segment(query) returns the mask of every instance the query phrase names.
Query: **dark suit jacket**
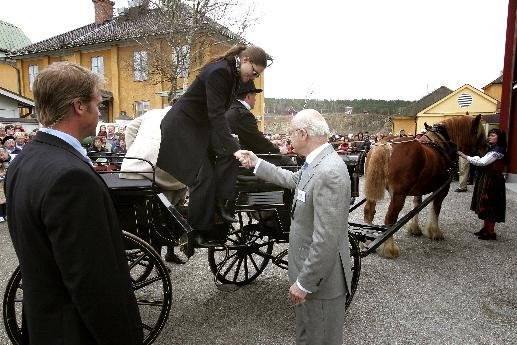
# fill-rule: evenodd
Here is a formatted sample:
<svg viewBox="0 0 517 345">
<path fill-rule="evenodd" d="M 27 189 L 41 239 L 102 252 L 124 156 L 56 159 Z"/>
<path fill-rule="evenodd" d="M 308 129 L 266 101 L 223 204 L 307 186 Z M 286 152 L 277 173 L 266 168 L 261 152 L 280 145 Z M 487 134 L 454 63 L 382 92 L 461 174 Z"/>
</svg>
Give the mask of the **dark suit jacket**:
<svg viewBox="0 0 517 345">
<path fill-rule="evenodd" d="M 231 131 L 239 137 L 239 143 L 242 148 L 253 151 L 255 153 L 260 153 L 264 154 L 271 153 L 280 153 L 279 148 L 275 146 L 272 142 L 265 138 L 262 132 L 259 132 L 256 118 L 240 101 L 235 100 L 230 107 L 230 108 L 226 113 L 226 117 L 228 121 Z"/>
<path fill-rule="evenodd" d="M 143 336 L 140 316 L 130 281 L 123 241 L 116 214 L 110 195 L 104 182 L 94 171 L 88 161 L 68 143 L 54 136 L 39 131 L 36 136 L 12 162 L 6 176 L 7 213 L 9 229 L 21 268 L 23 280 L 23 327 L 27 330 L 23 335 L 25 344 L 141 344 Z"/>
<path fill-rule="evenodd" d="M 235 65 L 235 59 L 231 57 L 211 64 L 205 67 L 182 97 L 174 104 L 164 118 L 161 124 L 162 138 L 157 162 L 157 166 L 169 173 L 183 183 L 189 186 L 193 184 L 197 175 L 202 162 L 208 154 L 209 145 L 214 145 L 213 150 L 219 155 L 231 155 L 240 148 L 231 135 L 225 114 L 235 96 L 240 78 Z"/>
</svg>

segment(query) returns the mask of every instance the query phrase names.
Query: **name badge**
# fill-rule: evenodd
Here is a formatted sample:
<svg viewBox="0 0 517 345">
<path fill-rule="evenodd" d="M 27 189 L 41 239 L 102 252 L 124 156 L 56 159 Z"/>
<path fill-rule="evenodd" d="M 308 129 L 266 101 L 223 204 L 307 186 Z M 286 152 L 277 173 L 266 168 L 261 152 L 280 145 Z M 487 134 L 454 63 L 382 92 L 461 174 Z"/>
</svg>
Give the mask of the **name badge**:
<svg viewBox="0 0 517 345">
<path fill-rule="evenodd" d="M 306 196 L 305 191 L 298 189 L 297 192 L 297 200 L 302 201 L 300 202 L 305 202 L 306 200 Z"/>
</svg>

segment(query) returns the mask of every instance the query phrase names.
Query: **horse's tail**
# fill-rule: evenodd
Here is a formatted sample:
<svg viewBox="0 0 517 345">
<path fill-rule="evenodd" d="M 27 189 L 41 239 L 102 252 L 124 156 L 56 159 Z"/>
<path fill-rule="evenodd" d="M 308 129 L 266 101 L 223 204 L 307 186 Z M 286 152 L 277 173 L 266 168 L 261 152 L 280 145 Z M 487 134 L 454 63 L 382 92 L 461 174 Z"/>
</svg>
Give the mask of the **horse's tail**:
<svg viewBox="0 0 517 345">
<path fill-rule="evenodd" d="M 383 200 L 386 188 L 388 172 L 388 165 L 391 154 L 391 144 L 387 143 L 375 144 L 368 153 L 368 156 L 365 163 L 365 196 L 367 200 Z"/>
</svg>

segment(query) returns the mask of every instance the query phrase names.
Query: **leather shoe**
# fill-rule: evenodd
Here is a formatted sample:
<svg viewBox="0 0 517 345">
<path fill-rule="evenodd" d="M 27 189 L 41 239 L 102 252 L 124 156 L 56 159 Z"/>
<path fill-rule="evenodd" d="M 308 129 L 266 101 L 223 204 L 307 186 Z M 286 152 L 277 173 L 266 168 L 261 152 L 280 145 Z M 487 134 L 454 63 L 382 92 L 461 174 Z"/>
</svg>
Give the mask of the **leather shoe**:
<svg viewBox="0 0 517 345">
<path fill-rule="evenodd" d="M 177 264 L 186 264 L 188 261 L 188 259 L 180 257 L 179 255 L 175 254 L 173 250 L 169 250 L 168 248 L 166 255 L 165 256 L 165 261 Z"/>
<path fill-rule="evenodd" d="M 482 232 L 478 237 L 478 239 L 483 240 L 496 240 L 497 236 L 496 237 L 496 233 L 490 233 Z"/>
<path fill-rule="evenodd" d="M 234 215 L 229 211 L 227 206 L 228 202 L 221 201 L 217 201 L 216 208 L 218 213 L 221 217 L 225 221 L 233 223 L 234 222 L 238 222 L 238 220 L 232 216 Z"/>
<path fill-rule="evenodd" d="M 480 229 L 479 231 L 475 232 L 474 231 L 474 235 L 479 236 L 484 233 L 485 233 L 485 228 Z"/>
<path fill-rule="evenodd" d="M 467 188 L 458 188 L 454 191 L 457 192 L 467 192 L 468 191 Z"/>
<path fill-rule="evenodd" d="M 194 236 L 194 242 L 197 247 L 219 247 L 223 245 L 226 241 L 226 239 L 213 238 L 208 235 L 208 234 L 200 232 L 197 232 Z"/>
</svg>

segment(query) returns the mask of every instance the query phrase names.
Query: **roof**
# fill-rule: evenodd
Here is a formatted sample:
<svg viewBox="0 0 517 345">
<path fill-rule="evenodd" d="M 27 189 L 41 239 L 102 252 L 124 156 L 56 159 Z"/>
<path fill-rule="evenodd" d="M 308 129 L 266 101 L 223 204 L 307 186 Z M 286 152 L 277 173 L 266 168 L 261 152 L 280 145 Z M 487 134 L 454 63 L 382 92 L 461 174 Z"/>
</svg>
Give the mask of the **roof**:
<svg viewBox="0 0 517 345">
<path fill-rule="evenodd" d="M 163 20 L 163 13 L 156 9 L 151 9 L 144 12 L 139 12 L 136 16 L 131 10 L 101 24 L 93 23 L 24 47 L 10 54 L 13 57 L 25 55 L 34 54 L 98 44 L 122 41 L 152 36 L 158 36 L 165 35 L 169 30 L 170 26 L 166 20 Z M 224 27 L 208 19 L 215 28 L 217 32 L 227 38 L 232 39 L 240 39 L 239 35 L 234 34 Z"/>
<path fill-rule="evenodd" d="M 24 34 L 22 30 L 15 26 L 9 23 L 0 20 L 0 51 L 8 52 L 17 50 L 31 43 L 28 37 Z"/>
<path fill-rule="evenodd" d="M 464 84 L 464 85 L 455 90 L 436 102 L 423 109 L 419 111 L 419 113 L 423 113 L 434 107 L 439 104 L 444 102 L 455 95 L 459 94 L 461 91 L 468 90 L 476 94 L 480 97 L 485 99 L 495 105 L 499 102 L 495 99 L 484 93 L 472 86 L 468 84 Z"/>
<path fill-rule="evenodd" d="M 491 85 L 496 84 L 502 84 L 503 80 L 503 75 L 500 76 L 496 79 L 483 87 L 483 89 L 484 89 Z"/>
<path fill-rule="evenodd" d="M 28 98 L 24 97 L 23 96 L 8 90 L 0 87 L 0 95 L 2 95 L 18 102 L 18 104 L 27 107 L 34 107 L 34 101 Z"/>
<path fill-rule="evenodd" d="M 484 122 L 491 124 L 499 124 L 500 122 L 500 115 L 499 113 L 495 113 L 493 114 L 482 114 L 481 117 Z"/>
<path fill-rule="evenodd" d="M 403 109 L 400 113 L 401 115 L 410 116 L 416 116 L 419 112 L 442 99 L 453 92 L 453 91 L 448 88 L 444 86 L 442 86 L 425 96 L 419 100 L 411 103 Z"/>
</svg>

